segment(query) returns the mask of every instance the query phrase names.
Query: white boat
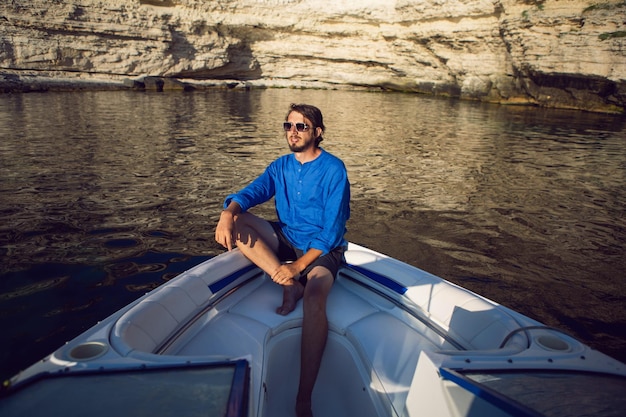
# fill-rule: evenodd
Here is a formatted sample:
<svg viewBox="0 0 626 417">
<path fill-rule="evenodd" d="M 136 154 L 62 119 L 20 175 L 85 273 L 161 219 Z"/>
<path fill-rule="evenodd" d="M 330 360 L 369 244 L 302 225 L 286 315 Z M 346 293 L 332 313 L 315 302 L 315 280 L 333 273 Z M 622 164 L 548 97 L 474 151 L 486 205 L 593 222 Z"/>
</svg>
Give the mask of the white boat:
<svg viewBox="0 0 626 417">
<path fill-rule="evenodd" d="M 565 334 L 431 274 L 384 255 L 351 243 L 328 300 L 329 336 L 313 398 L 313 411 L 316 416 L 394 417 L 399 416 L 618 416 L 626 410 L 626 366 Z M 284 317 L 274 312 L 282 300 L 282 289 L 236 250 L 214 257 L 162 285 L 111 316 L 5 383 L 0 401 L 0 416 L 196 416 L 293 417 L 298 380 L 302 306 Z"/>
</svg>

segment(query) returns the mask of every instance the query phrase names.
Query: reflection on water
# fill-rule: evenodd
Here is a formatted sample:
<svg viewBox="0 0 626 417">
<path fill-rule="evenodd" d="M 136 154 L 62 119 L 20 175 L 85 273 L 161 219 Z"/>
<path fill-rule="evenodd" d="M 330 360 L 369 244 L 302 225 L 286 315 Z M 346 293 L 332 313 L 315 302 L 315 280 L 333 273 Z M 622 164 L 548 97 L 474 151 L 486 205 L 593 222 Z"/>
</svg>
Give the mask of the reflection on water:
<svg viewBox="0 0 626 417">
<path fill-rule="evenodd" d="M 170 94 L 117 92 L 0 95 L 0 254 L 0 321 L 3 329 L 2 378 L 27 365 L 144 292 L 200 261 L 223 251 L 212 239 L 223 196 L 244 186 L 287 148 L 279 127 L 290 101 L 309 102 L 322 108 L 328 129 L 323 147 L 341 157 L 348 167 L 353 195 L 349 239 L 433 272 L 553 326 L 561 327 L 598 348 L 625 361 L 626 293 L 624 282 L 626 135 L 623 118 L 574 112 L 500 106 L 426 98 L 414 95 L 332 91 L 283 90 L 221 91 Z M 272 216 L 270 205 L 256 209 L 263 215 Z"/>
</svg>

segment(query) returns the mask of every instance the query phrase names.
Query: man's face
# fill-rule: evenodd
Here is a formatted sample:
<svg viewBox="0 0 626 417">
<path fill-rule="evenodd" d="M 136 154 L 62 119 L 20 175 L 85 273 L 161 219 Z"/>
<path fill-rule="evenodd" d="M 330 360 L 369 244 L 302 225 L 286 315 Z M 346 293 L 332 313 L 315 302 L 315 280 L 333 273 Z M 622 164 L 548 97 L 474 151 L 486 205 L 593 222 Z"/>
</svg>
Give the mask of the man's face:
<svg viewBox="0 0 626 417">
<path fill-rule="evenodd" d="M 291 129 L 286 132 L 286 136 L 290 150 L 293 152 L 303 152 L 315 147 L 315 130 L 312 126 L 311 121 L 298 112 L 292 111 L 286 121 L 291 123 Z M 296 128 L 296 123 L 303 123 L 308 127 L 303 131 L 298 131 Z"/>
</svg>

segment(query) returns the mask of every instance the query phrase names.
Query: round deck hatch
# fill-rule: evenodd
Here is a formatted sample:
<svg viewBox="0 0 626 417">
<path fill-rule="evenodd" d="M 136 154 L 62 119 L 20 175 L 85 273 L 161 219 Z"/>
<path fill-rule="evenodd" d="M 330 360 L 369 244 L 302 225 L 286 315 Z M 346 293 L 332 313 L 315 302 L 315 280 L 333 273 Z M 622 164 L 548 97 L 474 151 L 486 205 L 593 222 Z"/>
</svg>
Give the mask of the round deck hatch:
<svg viewBox="0 0 626 417">
<path fill-rule="evenodd" d="M 108 345 L 104 343 L 100 342 L 88 342 L 76 346 L 71 349 L 68 353 L 69 359 L 77 361 L 85 361 L 94 359 L 100 357 L 105 354 L 108 350 Z"/>
<path fill-rule="evenodd" d="M 570 349 L 570 345 L 564 340 L 553 335 L 542 335 L 536 338 L 536 342 L 542 347 L 549 350 L 556 351 L 566 351 Z"/>
</svg>

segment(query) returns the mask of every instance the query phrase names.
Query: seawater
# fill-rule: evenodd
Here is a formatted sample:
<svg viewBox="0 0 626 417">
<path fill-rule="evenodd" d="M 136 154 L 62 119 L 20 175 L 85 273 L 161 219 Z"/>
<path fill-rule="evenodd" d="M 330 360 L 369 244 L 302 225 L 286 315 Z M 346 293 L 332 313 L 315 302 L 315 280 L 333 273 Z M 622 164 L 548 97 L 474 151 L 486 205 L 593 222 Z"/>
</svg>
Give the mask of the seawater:
<svg viewBox="0 0 626 417">
<path fill-rule="evenodd" d="M 605 353 L 626 361 L 626 294 L 624 249 L 626 240 L 626 122 L 625 117 L 529 107 L 510 107 L 405 94 L 315 90 L 271 89 L 153 93 L 120 92 L 0 94 L 0 327 L 0 378 L 9 377 L 128 303 L 194 265 L 224 251 L 214 242 L 213 234 L 224 196 L 245 186 L 274 159 L 288 151 L 281 126 L 290 102 L 315 103 L 324 113 L 327 130 L 322 147 L 345 160 L 352 187 L 352 214 L 347 238 L 441 276 L 540 321 L 562 329 Z M 269 203 L 254 211 L 272 219 L 273 207 Z"/>
</svg>

